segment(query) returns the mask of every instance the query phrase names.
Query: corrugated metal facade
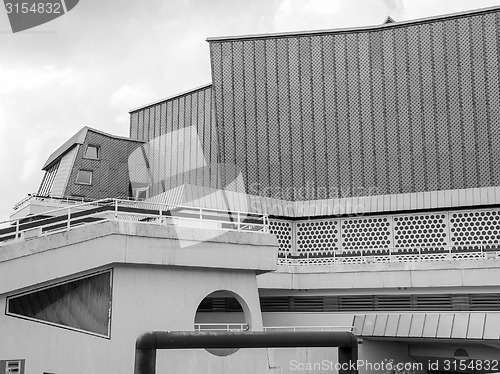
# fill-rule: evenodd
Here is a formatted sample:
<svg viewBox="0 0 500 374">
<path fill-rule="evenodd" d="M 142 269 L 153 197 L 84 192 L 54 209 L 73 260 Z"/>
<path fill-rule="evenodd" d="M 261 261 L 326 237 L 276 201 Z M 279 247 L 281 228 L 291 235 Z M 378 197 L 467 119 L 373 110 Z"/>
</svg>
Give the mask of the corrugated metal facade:
<svg viewBox="0 0 500 374">
<path fill-rule="evenodd" d="M 498 9 L 406 24 L 392 24 L 372 29 L 317 33 L 210 40 L 214 95 L 221 161 L 228 164 L 237 164 L 243 172 L 247 190 L 252 194 L 297 201 L 302 200 L 403 193 L 495 186 L 500 184 L 500 83 L 499 46 L 500 14 Z"/>
<path fill-rule="evenodd" d="M 152 182 L 150 196 L 158 194 L 186 183 L 215 188 L 219 186 L 218 149 L 217 134 L 213 112 L 212 93 L 212 87 L 209 85 L 151 105 L 131 112 L 130 135 L 132 139 L 147 141 L 149 145 L 144 145 L 144 153 Z"/>
</svg>

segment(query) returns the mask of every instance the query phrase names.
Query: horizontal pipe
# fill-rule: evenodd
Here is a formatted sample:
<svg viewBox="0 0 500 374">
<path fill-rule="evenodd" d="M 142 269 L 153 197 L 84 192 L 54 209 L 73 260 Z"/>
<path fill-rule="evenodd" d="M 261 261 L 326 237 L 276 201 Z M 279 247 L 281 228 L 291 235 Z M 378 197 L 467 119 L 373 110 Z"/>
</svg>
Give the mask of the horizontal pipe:
<svg viewBox="0 0 500 374">
<path fill-rule="evenodd" d="M 343 331 L 336 332 L 336 331 L 323 332 L 315 331 L 269 331 L 249 332 L 245 331 L 229 332 L 187 332 L 165 331 L 157 331 L 143 334 L 136 339 L 136 349 L 141 350 L 168 349 L 207 348 L 255 348 L 274 347 L 278 348 L 291 347 L 357 347 L 357 341 L 355 335 L 349 332 Z"/>
</svg>

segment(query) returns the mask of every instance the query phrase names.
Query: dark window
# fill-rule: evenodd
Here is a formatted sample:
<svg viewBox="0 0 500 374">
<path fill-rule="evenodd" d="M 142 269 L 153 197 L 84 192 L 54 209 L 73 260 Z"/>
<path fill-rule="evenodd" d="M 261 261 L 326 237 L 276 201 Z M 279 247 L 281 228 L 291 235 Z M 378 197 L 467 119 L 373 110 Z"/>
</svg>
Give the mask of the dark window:
<svg viewBox="0 0 500 374">
<path fill-rule="evenodd" d="M 76 183 L 79 184 L 91 185 L 92 183 L 92 171 L 84 170 L 79 170 L 78 173 L 76 180 Z"/>
<path fill-rule="evenodd" d="M 111 308 L 111 270 L 106 272 L 75 280 L 19 295 L 7 298 L 7 314 L 46 323 L 97 334 L 108 337 L 109 335 Z"/>
<path fill-rule="evenodd" d="M 85 158 L 94 159 L 98 160 L 100 155 L 100 150 L 99 146 L 92 145 L 88 145 L 84 156 Z"/>
<path fill-rule="evenodd" d="M 5 368 L 5 373 L 8 374 L 10 373 L 15 374 L 13 373 L 20 374 L 21 372 L 21 361 L 17 360 L 14 360 L 10 361 L 6 361 Z"/>
</svg>

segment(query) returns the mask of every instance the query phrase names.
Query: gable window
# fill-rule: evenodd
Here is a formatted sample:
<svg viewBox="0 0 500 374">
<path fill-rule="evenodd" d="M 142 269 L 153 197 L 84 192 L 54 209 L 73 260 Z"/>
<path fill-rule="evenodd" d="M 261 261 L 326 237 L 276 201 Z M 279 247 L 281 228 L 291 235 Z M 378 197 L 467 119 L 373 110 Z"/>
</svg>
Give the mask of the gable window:
<svg viewBox="0 0 500 374">
<path fill-rule="evenodd" d="M 100 157 L 100 147 L 95 145 L 88 145 L 85 152 L 84 157 L 85 158 L 98 160 Z"/>
<path fill-rule="evenodd" d="M 92 185 L 92 171 L 86 170 L 79 170 L 77 175 L 76 182 L 77 184 Z"/>
</svg>

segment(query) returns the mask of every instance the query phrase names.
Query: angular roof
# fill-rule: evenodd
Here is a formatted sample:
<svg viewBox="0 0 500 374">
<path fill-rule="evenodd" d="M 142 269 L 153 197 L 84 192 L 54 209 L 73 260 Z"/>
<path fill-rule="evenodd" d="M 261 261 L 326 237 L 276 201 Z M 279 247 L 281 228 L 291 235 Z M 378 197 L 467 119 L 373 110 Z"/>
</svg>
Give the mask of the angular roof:
<svg viewBox="0 0 500 374">
<path fill-rule="evenodd" d="M 134 142 L 145 143 L 142 141 L 133 139 L 126 137 L 112 135 L 99 130 L 94 129 L 87 126 L 85 126 L 63 144 L 55 151 L 50 155 L 45 163 L 42 168 L 42 170 L 47 170 L 56 162 L 77 144 L 83 144 L 87 135 L 88 131 L 90 131 L 106 136 L 116 139 L 120 139 Z"/>
</svg>

